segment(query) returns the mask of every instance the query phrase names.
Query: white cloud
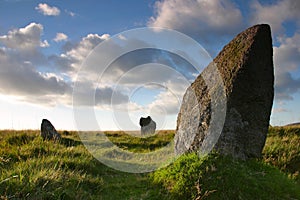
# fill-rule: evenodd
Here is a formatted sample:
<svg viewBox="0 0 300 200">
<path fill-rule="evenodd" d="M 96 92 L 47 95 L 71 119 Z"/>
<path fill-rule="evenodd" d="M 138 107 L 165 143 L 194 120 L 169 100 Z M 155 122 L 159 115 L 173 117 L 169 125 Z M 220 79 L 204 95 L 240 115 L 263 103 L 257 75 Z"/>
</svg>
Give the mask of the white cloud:
<svg viewBox="0 0 300 200">
<path fill-rule="evenodd" d="M 279 40 L 281 43 L 279 47 L 274 47 L 274 54 L 275 76 L 275 89 L 276 99 L 280 99 L 291 100 L 293 99 L 292 95 L 300 91 L 300 77 L 293 77 L 293 73 L 300 69 L 300 34 L 296 33 L 293 37 L 280 37 Z"/>
<path fill-rule="evenodd" d="M 50 105 L 54 105 L 57 100 L 63 102 L 67 99 L 65 97 L 71 95 L 71 86 L 62 79 L 59 75 L 54 73 L 42 72 L 38 70 L 40 66 L 48 65 L 47 57 L 43 54 L 40 47 L 45 47 L 49 46 L 47 40 L 41 40 L 41 37 L 43 30 L 42 24 L 32 23 L 25 27 L 9 31 L 6 35 L 0 36 L 0 86 L 1 84 L 0 93 L 15 96 L 20 100 L 30 102 Z M 54 98 L 54 96 L 60 96 L 60 98 Z"/>
<path fill-rule="evenodd" d="M 281 108 L 273 108 L 272 112 L 277 113 L 279 113 L 290 112 L 290 111 L 284 108 L 280 107 Z"/>
<path fill-rule="evenodd" d="M 47 41 L 46 40 L 42 41 L 41 40 L 41 35 L 43 31 L 43 26 L 40 24 L 34 23 L 30 23 L 30 24 L 23 28 L 17 29 L 12 30 L 7 33 L 7 35 L 0 36 L 0 42 L 1 42 L 9 48 L 23 51 L 27 51 L 27 52 L 35 50 L 38 47 L 48 47 L 49 45 Z"/>
<path fill-rule="evenodd" d="M 178 0 L 165 0 L 163 1 L 158 1 L 155 6 L 156 10 L 155 11 L 156 15 L 150 18 L 150 20 L 148 23 L 149 26 L 169 28 L 177 30 L 193 36 L 197 35 L 200 37 L 207 37 L 211 34 L 224 35 L 234 33 L 238 30 L 242 23 L 242 16 L 240 10 L 232 3 L 228 0 L 184 0 L 186 1 Z"/>
<path fill-rule="evenodd" d="M 297 68 L 299 67 L 300 59 L 300 33 L 296 33 L 291 37 L 279 37 L 278 39 L 281 43 L 279 47 L 274 47 L 274 59 L 275 65 L 280 66 L 280 68 L 276 68 L 277 72 L 293 71 L 298 69 Z"/>
<path fill-rule="evenodd" d="M 7 95 L 17 96 L 23 100 L 29 102 L 33 102 L 37 103 L 40 98 L 45 99 L 46 97 L 61 96 L 66 94 L 70 94 L 71 89 L 69 85 L 63 80 L 55 74 L 43 73 L 39 72 L 33 64 L 29 61 L 24 61 L 14 54 L 12 54 L 8 51 L 3 57 L 0 57 L 0 71 L 1 69 L 0 78 L 0 93 Z M 44 102 L 38 102 L 41 104 L 52 104 L 57 101 L 58 98 L 51 98 Z"/>
<path fill-rule="evenodd" d="M 47 47 L 47 42 L 41 40 L 41 36 L 43 28 L 40 24 L 33 23 L 27 27 L 17 30 L 11 31 L 6 36 L 1 36 L 3 40 L 7 44 L 0 48 L 0 56 L 1 70 L 5 76 L 0 76 L 0 84 L 4 86 L 0 91 L 0 93 L 14 95 L 25 101 L 43 104 L 53 105 L 60 103 L 67 105 L 71 104 L 73 86 L 76 79 L 78 70 L 88 54 L 100 43 L 110 38 L 108 34 L 99 35 L 97 34 L 89 34 L 76 43 L 69 41 L 66 42 L 60 55 L 45 56 L 39 47 L 43 45 Z M 188 66 L 181 60 L 173 55 L 166 56 L 166 54 L 159 51 L 154 51 L 148 48 L 144 51 L 132 51 L 123 58 L 119 59 L 107 70 L 104 78 L 101 82 L 89 84 L 92 77 L 98 77 L 99 73 L 95 71 L 90 71 L 84 76 L 83 80 L 77 80 L 80 85 L 79 97 L 78 101 L 80 105 L 90 105 L 91 99 L 86 99 L 87 93 L 93 92 L 95 85 L 99 84 L 98 89 L 94 91 L 96 98 L 96 106 L 101 109 L 109 106 L 111 102 L 113 93 L 115 98 L 112 102 L 116 109 L 126 108 L 134 111 L 144 109 L 144 107 L 133 102 L 128 102 L 128 98 L 130 89 L 146 82 L 153 82 L 161 84 L 166 84 L 170 89 L 173 85 L 172 93 L 168 92 L 160 93 L 150 105 L 147 105 L 147 109 L 159 113 L 159 108 L 163 107 L 167 114 L 173 114 L 177 112 L 180 106 L 172 94 L 183 95 L 186 88 L 183 88 L 183 84 L 176 85 L 178 76 L 182 71 L 178 72 L 170 67 L 163 70 L 149 66 L 143 69 L 131 71 L 134 67 L 155 61 L 162 64 L 172 67 L 176 64 L 184 71 L 188 71 Z M 126 40 L 122 40 L 124 46 L 114 42 L 104 50 L 106 52 L 99 52 L 98 59 L 110 57 L 113 55 L 118 55 L 126 45 L 130 45 L 134 47 L 140 45 L 145 46 L 145 42 L 129 38 Z M 33 35 L 31 45 L 26 44 L 24 49 L 17 45 L 17 42 L 12 42 L 14 38 L 19 38 L 20 33 L 26 32 L 29 35 Z M 23 51 L 23 49 L 37 52 L 31 57 L 23 56 L 27 51 Z M 40 57 L 45 57 L 46 59 L 39 63 L 33 60 Z M 114 87 L 118 79 L 124 77 L 117 88 Z M 96 59 L 95 64 L 97 68 L 102 67 Z M 13 47 L 19 48 L 12 52 L 8 49 Z M 10 40 L 4 39 L 9 36 Z M 20 45 L 25 42 L 19 42 Z M 127 77 L 123 76 L 127 73 Z"/>
<path fill-rule="evenodd" d="M 285 28 L 284 24 L 288 22 L 294 24 L 292 28 L 299 28 L 300 22 L 300 2 L 292 0 L 279 0 L 267 3 L 263 3 L 263 1 L 253 0 L 250 5 L 251 11 L 250 24 L 267 23 L 271 25 L 272 32 L 275 43 L 279 43 L 279 46 L 273 46 L 274 54 L 275 80 L 275 100 L 279 101 L 286 100 L 293 100 L 293 95 L 300 91 L 300 76 L 297 77 L 297 73 L 300 69 L 300 38 L 299 29 L 292 37 L 288 37 L 285 35 L 287 30 Z"/>
<path fill-rule="evenodd" d="M 179 111 L 179 110 L 181 103 L 181 98 L 182 96 L 179 97 L 170 91 L 164 91 L 157 95 L 155 101 L 148 105 L 149 113 L 153 113 L 162 115 L 166 116 L 167 115 L 177 114 Z M 182 91 L 183 93 L 185 92 L 183 91 Z"/>
<path fill-rule="evenodd" d="M 263 23 L 267 23 L 271 25 L 272 29 L 273 32 L 278 33 L 282 33 L 284 30 L 283 23 L 290 20 L 297 20 L 295 21 L 299 23 L 300 19 L 300 3 L 299 1 L 291 0 L 283 0 L 275 2 L 276 3 L 272 2 L 271 4 L 266 4 L 262 5 L 258 0 L 254 0 L 251 5 L 252 11 L 252 15 L 251 22 L 252 24 Z"/>
<path fill-rule="evenodd" d="M 285 35 L 285 31 L 284 23 L 289 22 L 295 22 L 296 27 L 299 26 L 300 16 L 300 2 L 291 0 L 283 0 L 270 3 L 266 3 L 262 4 L 259 0 L 255 0 L 251 2 L 252 14 L 250 19 L 250 23 L 254 24 L 259 23 L 267 23 L 271 25 L 272 32 L 274 41 L 279 43 L 279 47 L 273 46 L 274 56 L 275 78 L 275 101 L 289 100 L 293 100 L 293 95 L 300 91 L 300 77 L 295 76 L 295 72 L 300 69 L 300 33 L 295 33 L 292 37 L 288 37 Z"/>
<path fill-rule="evenodd" d="M 146 112 L 158 114 L 164 110 L 167 115 L 172 115 L 178 112 L 182 96 L 190 83 L 186 78 L 180 73 L 187 73 L 188 75 L 191 66 L 187 66 L 183 61 L 178 58 L 171 55 L 166 57 L 166 53 L 159 51 L 155 51 L 151 49 L 144 49 L 146 50 L 134 51 L 124 55 L 119 58 L 109 66 L 102 76 L 98 83 L 102 88 L 96 91 L 96 103 L 99 108 L 112 109 L 107 108 L 111 102 L 115 105 L 114 109 L 120 110 L 121 109 L 142 110 Z M 116 55 L 121 55 L 117 53 L 124 47 L 113 42 L 106 46 L 105 52 L 96 52 L 97 48 L 93 51 L 97 54 L 97 59 L 92 61 L 90 64 L 96 67 L 95 71 L 86 71 L 85 75 L 81 75 L 80 80 L 77 76 L 77 84 L 82 92 L 78 91 L 78 104 L 87 105 L 92 102 L 84 97 L 89 96 L 84 93 L 89 91 L 98 84 L 90 81 L 100 78 L 98 69 L 102 67 L 98 60 Z M 105 35 L 100 36 L 95 34 L 90 34 L 85 37 L 77 44 L 67 46 L 72 46 L 69 50 L 60 56 L 60 61 L 69 59 L 71 63 L 64 63 L 74 66 L 73 70 L 78 69 L 80 60 L 83 61 L 94 47 L 109 36 Z M 127 102 L 133 88 L 146 85 L 149 83 L 154 83 L 160 85 L 165 85 L 169 88 L 168 91 L 163 92 L 156 96 L 153 96 L 154 101 L 149 104 L 144 106 L 131 102 Z M 133 45 L 136 41 L 131 41 L 131 39 L 123 40 L 124 45 Z M 172 67 L 176 64 L 187 71 L 181 72 Z M 114 100 L 112 98 L 111 92 L 115 91 Z M 161 64 L 153 64 L 154 60 Z M 113 86 L 117 88 L 112 90 Z M 182 80 L 185 80 L 184 84 Z"/>
<path fill-rule="evenodd" d="M 72 17 L 75 17 L 76 15 L 77 14 L 73 12 L 65 9 L 65 13 L 66 13 Z"/>
<path fill-rule="evenodd" d="M 37 7 L 34 8 L 44 15 L 49 16 L 58 16 L 60 14 L 60 10 L 56 7 L 52 6 L 54 7 L 52 7 L 45 3 L 40 3 L 40 5 L 39 3 Z"/>
<path fill-rule="evenodd" d="M 65 41 L 69 38 L 68 37 L 66 34 L 62 33 L 57 33 L 55 38 L 53 40 L 56 42 Z"/>
<path fill-rule="evenodd" d="M 127 102 L 125 105 L 123 104 L 109 105 L 110 106 L 106 105 L 102 105 L 101 108 L 109 110 L 113 109 L 116 113 L 116 111 L 128 112 L 132 112 L 132 113 L 134 112 L 143 110 L 143 107 L 134 102 Z"/>
<path fill-rule="evenodd" d="M 76 46 L 76 47 L 66 52 L 66 55 L 78 61 L 82 62 L 89 53 L 94 48 L 101 42 L 109 38 L 110 37 L 109 34 L 104 34 L 100 36 L 97 34 L 88 34 L 86 37 L 82 38 L 82 39 Z"/>
<path fill-rule="evenodd" d="M 174 76 L 165 82 L 165 90 L 164 90 L 158 94 L 155 98 L 155 100 L 148 105 L 148 109 L 152 112 L 156 114 L 172 115 L 177 114 L 178 114 L 184 94 L 191 83 L 184 77 L 179 75 L 179 74 L 174 75 Z"/>
<path fill-rule="evenodd" d="M 277 100 L 291 100 L 296 92 L 300 92 L 300 77 L 295 76 L 294 72 L 300 71 L 300 34 L 296 34 L 292 37 L 287 37 L 281 33 L 285 33 L 284 24 L 288 22 L 296 23 L 296 29 L 300 24 L 300 2 L 291 0 L 280 0 L 269 3 L 260 3 L 263 1 L 253 0 L 250 4 L 250 19 L 244 19 L 238 7 L 231 0 L 188 0 L 184 1 L 180 0 L 164 0 L 156 2 L 155 9 L 155 15 L 151 17 L 148 23 L 149 26 L 163 27 L 177 30 L 192 36 L 200 42 L 210 53 L 214 52 L 209 48 L 221 50 L 224 36 L 228 38 L 238 33 L 243 26 L 243 21 L 247 20 L 245 24 L 269 23 L 271 26 L 273 34 L 281 37 L 274 38 L 274 41 L 279 42 L 280 46 L 274 48 L 275 82 L 275 92 Z M 215 44 L 221 44 L 219 47 Z"/>
<path fill-rule="evenodd" d="M 118 38 L 122 40 L 127 40 L 127 38 L 121 34 L 117 36 L 119 37 Z"/>
<path fill-rule="evenodd" d="M 40 43 L 40 47 L 41 47 L 45 48 L 50 46 L 47 40 L 45 40 Z"/>
<path fill-rule="evenodd" d="M 68 41 L 64 44 L 63 48 L 63 52 L 59 55 L 52 55 L 48 57 L 50 61 L 56 69 L 63 72 L 68 73 L 68 74 L 72 80 L 76 78 L 76 74 L 78 69 L 80 68 L 82 63 L 90 52 L 101 42 L 108 39 L 110 37 L 109 34 L 97 35 L 99 34 L 88 34 L 88 35 L 82 38 L 79 42 L 75 43 Z"/>
<path fill-rule="evenodd" d="M 187 79 L 196 78 L 191 75 L 196 71 L 193 66 L 179 56 L 176 56 L 176 54 L 170 54 L 164 51 L 159 50 L 149 48 L 151 49 L 142 49 L 135 51 L 130 52 L 120 57 L 111 64 L 108 69 L 107 68 L 102 77 L 103 77 L 105 83 L 112 83 L 117 81 L 121 84 L 130 87 L 142 84 L 148 83 L 152 83 L 163 84 L 174 77 L 178 77 L 179 75 L 186 76 Z M 124 47 L 118 46 L 114 46 L 114 51 L 107 51 L 108 53 L 118 55 L 116 52 Z M 132 42 L 130 38 L 123 43 L 129 43 L 128 46 Z"/>
<path fill-rule="evenodd" d="M 105 106 L 103 107 L 112 105 L 110 104 L 116 105 L 120 104 L 124 104 L 128 102 L 128 96 L 120 91 L 112 88 L 112 86 L 97 87 L 97 89 L 92 82 L 77 82 L 78 87 L 76 87 L 76 91 L 74 91 L 73 101 L 74 105 L 89 106 L 100 106 L 98 107 Z"/>
</svg>

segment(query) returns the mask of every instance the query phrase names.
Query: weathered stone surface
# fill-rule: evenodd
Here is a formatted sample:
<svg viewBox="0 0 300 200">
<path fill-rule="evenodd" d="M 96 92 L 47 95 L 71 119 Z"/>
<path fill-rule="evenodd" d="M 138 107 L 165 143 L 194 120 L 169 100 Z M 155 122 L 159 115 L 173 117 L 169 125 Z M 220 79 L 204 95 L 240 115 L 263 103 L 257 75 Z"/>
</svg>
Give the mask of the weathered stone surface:
<svg viewBox="0 0 300 200">
<path fill-rule="evenodd" d="M 41 135 L 44 141 L 45 140 L 57 140 L 61 139 L 61 136 L 56 130 L 49 120 L 45 119 L 42 120 L 41 129 Z"/>
<path fill-rule="evenodd" d="M 202 72 L 187 90 L 184 96 L 179 114 L 177 120 L 177 128 L 175 138 L 175 152 L 177 155 L 185 152 L 200 151 L 204 145 L 214 145 L 213 149 L 221 153 L 243 159 L 254 157 L 260 157 L 264 146 L 269 124 L 270 117 L 274 94 L 274 80 L 273 57 L 271 31 L 269 25 L 263 24 L 254 26 L 237 35 L 229 44 L 227 44 L 210 65 Z M 211 128 L 213 114 L 222 111 L 225 113 L 219 137 L 214 141 L 207 141 L 206 139 L 210 134 L 214 134 L 214 128 Z M 211 82 L 216 81 L 218 86 L 218 80 L 214 78 L 215 74 L 209 77 L 209 75 L 217 72 L 224 85 L 225 106 L 220 107 L 221 95 L 217 96 L 218 92 Z M 217 117 L 213 120 L 217 121 Z"/>
<path fill-rule="evenodd" d="M 145 118 L 141 117 L 140 120 L 139 125 L 140 123 L 141 129 L 141 134 L 142 136 L 147 135 L 154 134 L 156 129 L 156 124 L 149 115 L 147 118 Z"/>
</svg>

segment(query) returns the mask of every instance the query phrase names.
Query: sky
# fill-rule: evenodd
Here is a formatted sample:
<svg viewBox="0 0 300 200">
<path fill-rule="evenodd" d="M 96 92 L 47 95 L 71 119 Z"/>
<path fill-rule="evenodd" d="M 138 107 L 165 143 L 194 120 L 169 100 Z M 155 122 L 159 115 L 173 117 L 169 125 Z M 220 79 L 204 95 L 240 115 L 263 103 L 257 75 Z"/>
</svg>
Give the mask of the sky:
<svg viewBox="0 0 300 200">
<path fill-rule="evenodd" d="M 97 63 L 113 55 L 118 54 L 131 45 L 144 45 L 157 42 L 153 38 L 145 41 L 130 37 L 130 30 L 139 30 L 154 27 L 177 31 L 190 37 L 201 45 L 213 59 L 222 48 L 240 32 L 255 24 L 268 23 L 272 30 L 275 77 L 275 97 L 270 121 L 271 125 L 283 125 L 300 121 L 300 2 L 292 0 L 268 0 L 264 1 L 254 0 L 245 1 L 233 0 L 140 0 L 116 1 L 93 0 L 83 1 L 74 0 L 46 1 L 18 0 L 0 0 L 0 129 L 39 129 L 43 118 L 49 119 L 58 130 L 79 130 L 74 110 L 88 106 L 92 107 L 98 126 L 84 127 L 88 129 L 115 130 L 139 130 L 139 117 L 151 115 L 157 123 L 159 129 L 175 129 L 177 116 L 184 93 L 189 84 L 196 78 L 199 72 L 178 55 L 156 48 L 141 49 L 121 55 L 106 68 L 97 64 L 97 71 L 84 70 L 85 63 L 92 63 L 92 52 L 100 46 L 110 41 L 110 47 L 97 53 Z M 166 39 L 158 42 L 164 45 L 173 45 Z M 90 116 L 82 114 L 82 119 L 89 123 Z M 88 99 L 89 94 L 94 94 L 94 99 Z M 104 72 L 100 77 L 99 71 Z"/>
</svg>

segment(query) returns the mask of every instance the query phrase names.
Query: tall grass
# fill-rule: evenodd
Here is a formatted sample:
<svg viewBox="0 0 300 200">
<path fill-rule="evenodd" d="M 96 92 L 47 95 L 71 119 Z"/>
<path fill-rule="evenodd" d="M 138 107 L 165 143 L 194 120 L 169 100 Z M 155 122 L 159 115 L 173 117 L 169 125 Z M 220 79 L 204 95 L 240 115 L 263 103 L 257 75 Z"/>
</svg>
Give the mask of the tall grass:
<svg viewBox="0 0 300 200">
<path fill-rule="evenodd" d="M 201 158 L 195 154 L 188 154 L 181 157 L 169 166 L 161 170 L 154 172 L 151 176 L 152 181 L 157 184 L 162 186 L 169 191 L 173 199 L 267 199 L 300 199 L 300 183 L 299 179 L 300 163 L 300 127 L 270 127 L 269 132 L 263 152 L 263 160 L 257 160 L 241 161 L 215 154 Z"/>
<path fill-rule="evenodd" d="M 146 174 L 129 174 L 114 170 L 102 164 L 98 161 L 88 152 L 74 132 L 62 132 L 63 136 L 60 143 L 55 143 L 52 141 L 43 141 L 39 136 L 39 131 L 0 131 L 0 199 L 158 199 L 163 197 L 159 188 L 150 185 Z"/>
<path fill-rule="evenodd" d="M 76 132 L 61 131 L 62 137 L 61 142 L 43 141 L 39 135 L 39 131 L 30 130 L 18 131 L 8 130 L 0 131 L 0 199 L 116 199 L 194 199 L 198 200 L 203 199 L 300 199 L 300 183 L 299 179 L 300 161 L 300 127 L 271 127 L 269 133 L 263 153 L 263 160 L 241 161 L 215 154 L 200 158 L 195 154 L 189 154 L 181 157 L 167 167 L 153 173 L 135 174 L 121 172 L 108 167 L 93 157 L 82 143 L 85 137 L 79 137 Z M 158 151 L 174 139 L 174 131 L 163 131 L 156 135 L 146 138 L 135 137 L 121 132 L 105 132 L 111 143 L 124 150 L 135 153 L 148 153 L 154 151 Z M 91 146 L 99 143 L 99 135 L 94 132 L 85 134 L 92 135 L 93 140 L 89 141 Z M 108 148 L 104 151 L 100 149 L 99 153 L 114 156 L 116 152 L 114 148 Z M 128 160 L 128 162 L 135 162 L 135 160 Z"/>
<path fill-rule="evenodd" d="M 266 162 L 273 165 L 277 167 L 282 171 L 288 174 L 292 178 L 298 181 L 300 185 L 300 126 L 288 126 L 286 127 L 270 127 L 269 132 L 268 138 L 267 138 L 265 147 L 263 151 L 263 157 Z"/>
<path fill-rule="evenodd" d="M 193 153 L 182 156 L 171 165 L 161 170 L 155 172 L 150 176 L 153 182 L 161 185 L 169 191 L 173 199 L 217 199 L 263 199 L 267 200 L 272 199 L 300 199 L 300 186 L 290 179 L 276 168 L 266 164 L 261 161 L 254 160 L 242 161 L 233 159 L 230 157 L 223 156 L 216 154 L 212 154 L 208 156 L 200 157 L 196 153 Z"/>
</svg>

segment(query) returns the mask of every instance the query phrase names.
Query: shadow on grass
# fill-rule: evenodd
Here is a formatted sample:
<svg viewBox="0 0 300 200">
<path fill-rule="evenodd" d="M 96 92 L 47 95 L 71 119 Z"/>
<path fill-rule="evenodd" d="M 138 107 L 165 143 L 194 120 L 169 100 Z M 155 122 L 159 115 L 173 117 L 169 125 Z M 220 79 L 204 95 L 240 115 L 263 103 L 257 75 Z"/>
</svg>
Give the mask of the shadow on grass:
<svg viewBox="0 0 300 200">
<path fill-rule="evenodd" d="M 61 138 L 59 143 L 67 147 L 82 145 L 82 142 L 80 141 L 68 138 Z"/>
<path fill-rule="evenodd" d="M 36 136 L 32 135 L 27 135 L 26 133 L 22 133 L 24 134 L 12 136 L 7 139 L 7 142 L 11 145 L 18 145 L 18 146 L 22 145 L 27 144 L 35 139 Z"/>
<path fill-rule="evenodd" d="M 161 133 L 160 133 L 147 137 L 135 137 L 131 135 L 125 133 L 119 132 L 121 133 L 105 133 L 109 140 L 120 148 L 133 152 L 147 152 L 159 149 L 166 146 L 167 145 L 172 141 L 174 137 L 174 133 L 165 131 Z"/>
</svg>

